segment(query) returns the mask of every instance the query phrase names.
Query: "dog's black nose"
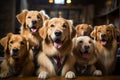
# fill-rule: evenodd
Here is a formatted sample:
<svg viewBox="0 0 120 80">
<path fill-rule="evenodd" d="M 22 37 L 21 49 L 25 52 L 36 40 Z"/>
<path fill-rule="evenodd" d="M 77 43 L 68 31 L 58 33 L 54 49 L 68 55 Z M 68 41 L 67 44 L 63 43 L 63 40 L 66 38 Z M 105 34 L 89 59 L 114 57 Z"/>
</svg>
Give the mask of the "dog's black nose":
<svg viewBox="0 0 120 80">
<path fill-rule="evenodd" d="M 56 31 L 55 32 L 56 37 L 57 36 L 61 36 L 62 32 L 58 30 Z"/>
<path fill-rule="evenodd" d="M 83 35 L 86 36 L 87 36 L 87 31 L 84 31 Z"/>
<path fill-rule="evenodd" d="M 19 49 L 17 48 L 13 48 L 12 52 L 14 53 L 12 54 L 13 56 L 17 56 Z"/>
<path fill-rule="evenodd" d="M 85 47 L 84 45 L 84 49 L 87 50 L 90 48 L 87 44 Z"/>
<path fill-rule="evenodd" d="M 38 22 L 35 20 L 33 20 L 32 23 L 34 25 Z"/>
<path fill-rule="evenodd" d="M 106 34 L 102 34 L 101 37 L 104 38 L 106 37 Z"/>
</svg>

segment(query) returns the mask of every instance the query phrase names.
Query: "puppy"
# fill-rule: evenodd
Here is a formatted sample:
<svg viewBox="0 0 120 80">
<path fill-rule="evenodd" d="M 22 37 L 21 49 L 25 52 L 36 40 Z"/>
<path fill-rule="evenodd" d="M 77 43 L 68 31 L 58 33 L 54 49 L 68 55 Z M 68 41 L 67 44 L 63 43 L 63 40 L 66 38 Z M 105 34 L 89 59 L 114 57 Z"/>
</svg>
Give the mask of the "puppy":
<svg viewBox="0 0 120 80">
<path fill-rule="evenodd" d="M 17 17 L 18 21 L 22 24 L 20 33 L 29 40 L 33 43 L 35 44 L 33 48 L 32 46 L 32 49 L 34 53 L 34 61 L 36 69 L 38 65 L 37 64 L 37 58 L 39 51 L 42 51 L 42 47 L 41 44 L 42 46 L 41 42 L 42 44 L 42 39 L 39 34 L 39 29 L 42 27 L 45 20 L 49 19 L 48 15 L 44 12 L 46 11 L 40 10 L 42 11 L 34 11 L 22 10 L 24 11 L 17 15 Z"/>
<path fill-rule="evenodd" d="M 43 39 L 42 46 L 43 46 L 43 50 L 40 54 L 39 52 L 38 60 L 38 63 L 40 66 L 38 70 L 38 78 L 46 79 L 46 78 L 54 76 L 64 76 L 66 78 L 75 78 L 75 73 L 73 71 L 73 66 L 75 62 L 75 58 L 74 57 L 71 53 L 72 47 L 72 38 L 74 37 L 76 33 L 74 28 L 73 27 L 72 22 L 71 20 L 67 20 L 63 18 L 52 18 L 51 20 L 47 20 L 45 23 L 44 27 L 42 27 L 40 31 L 40 35 L 41 35 Z"/>
<path fill-rule="evenodd" d="M 46 11 L 40 10 L 42 11 L 32 11 L 24 10 L 19 14 L 17 16 L 18 21 L 21 23 L 21 30 L 20 31 L 21 35 L 25 36 L 28 40 L 30 40 L 36 44 L 34 48 L 37 49 L 41 50 L 42 46 L 41 48 L 41 43 L 42 39 L 39 35 L 39 33 L 38 33 L 40 28 L 42 27 L 45 20 L 49 19 L 48 15 L 44 12 Z M 34 51 L 36 51 L 35 49 Z"/>
<path fill-rule="evenodd" d="M 30 51 L 30 47 L 31 45 L 29 43 L 23 36 L 16 34 L 9 33 L 8 35 L 0 40 L 1 45 L 4 47 L 4 59 L 0 66 L 1 70 L 0 68 L 0 78 L 6 78 L 12 76 L 21 76 L 19 77 L 27 76 L 31 76 L 33 73 L 34 69 L 33 58 L 33 54 L 31 50 Z"/>
<path fill-rule="evenodd" d="M 116 32 L 113 25 L 111 24 L 107 25 L 105 25 L 95 26 L 93 32 L 91 33 L 91 37 L 93 37 L 96 42 L 96 46 L 97 48 L 98 54 L 97 54 L 99 62 L 98 61 L 98 66 L 101 66 L 98 68 L 102 68 L 100 69 L 102 70 L 104 75 L 109 75 L 113 73 L 115 67 L 116 59 L 116 55 L 117 43 L 116 36 Z"/>
<path fill-rule="evenodd" d="M 85 24 L 78 24 L 76 27 L 76 31 L 77 37 L 82 36 L 90 36 L 90 32 L 91 33 L 93 29 L 91 25 Z"/>
<path fill-rule="evenodd" d="M 78 76 L 83 75 L 95 75 L 99 76 L 103 74 L 102 73 L 101 71 L 96 69 L 95 64 L 97 61 L 97 57 L 95 49 L 96 49 L 94 42 L 90 37 L 86 36 L 79 36 L 81 37 L 77 37 L 73 39 L 74 46 L 73 51 L 74 56 L 75 54 L 76 62 L 75 67 L 76 73 Z"/>
</svg>

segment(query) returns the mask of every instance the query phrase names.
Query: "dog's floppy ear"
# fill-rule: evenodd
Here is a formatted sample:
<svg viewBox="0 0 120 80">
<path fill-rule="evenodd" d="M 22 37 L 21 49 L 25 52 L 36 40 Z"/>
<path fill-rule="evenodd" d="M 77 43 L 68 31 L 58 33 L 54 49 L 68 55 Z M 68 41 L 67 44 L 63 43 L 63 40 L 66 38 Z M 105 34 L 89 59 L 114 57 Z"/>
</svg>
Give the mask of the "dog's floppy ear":
<svg viewBox="0 0 120 80">
<path fill-rule="evenodd" d="M 47 35 L 47 28 L 49 20 L 46 20 L 44 23 L 43 27 L 40 29 L 39 28 L 39 33 L 42 38 L 45 39 Z"/>
<path fill-rule="evenodd" d="M 96 39 L 97 35 L 97 27 L 99 26 L 95 26 L 94 29 L 90 34 L 90 35 L 92 38 Z"/>
<path fill-rule="evenodd" d="M 13 33 L 8 33 L 7 36 L 3 37 L 0 41 L 0 43 L 3 47 L 7 46 L 7 44 L 12 34 L 13 36 Z"/>
<path fill-rule="evenodd" d="M 89 26 L 91 31 L 93 30 L 93 29 L 92 25 L 87 25 Z"/>
<path fill-rule="evenodd" d="M 113 24 L 111 24 L 107 25 L 113 28 L 112 34 L 113 38 L 117 39 L 117 38 L 120 34 L 119 28 L 118 30 Z"/>
<path fill-rule="evenodd" d="M 42 10 L 39 12 L 41 14 L 44 20 L 48 20 L 49 18 L 49 16 L 44 12 L 46 11 Z"/>
<path fill-rule="evenodd" d="M 19 22 L 23 25 L 25 22 L 25 18 L 28 12 L 28 10 L 23 10 L 21 13 L 16 16 Z"/>
<path fill-rule="evenodd" d="M 70 27 L 70 38 L 73 39 L 71 38 L 75 37 L 76 33 L 76 31 L 73 25 L 73 21 L 71 20 L 67 20 L 68 23 Z"/>
</svg>

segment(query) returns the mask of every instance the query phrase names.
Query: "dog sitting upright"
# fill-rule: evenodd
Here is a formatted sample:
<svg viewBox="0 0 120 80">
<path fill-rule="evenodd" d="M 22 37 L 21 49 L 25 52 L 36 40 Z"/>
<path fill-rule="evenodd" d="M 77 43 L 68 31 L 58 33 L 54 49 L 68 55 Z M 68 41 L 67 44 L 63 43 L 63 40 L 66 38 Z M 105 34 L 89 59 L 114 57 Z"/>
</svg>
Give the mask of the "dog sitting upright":
<svg viewBox="0 0 120 80">
<path fill-rule="evenodd" d="M 111 24 L 107 25 L 105 25 L 95 26 L 93 32 L 91 33 L 91 37 L 93 37 L 96 43 L 97 50 L 98 52 L 97 54 L 99 62 L 98 63 L 98 67 L 101 68 L 102 72 L 103 70 L 103 75 L 109 75 L 113 73 L 115 67 L 116 61 L 116 51 L 117 47 L 116 32 L 114 26 Z"/>
<path fill-rule="evenodd" d="M 41 28 L 40 33 L 43 39 L 42 46 L 43 46 L 43 50 L 38 56 L 38 63 L 40 66 L 38 70 L 38 78 L 45 79 L 49 77 L 58 76 L 62 76 L 66 78 L 75 78 L 75 73 L 73 71 L 73 66 L 75 62 L 75 59 L 73 55 L 72 54 L 72 39 L 75 35 L 76 33 L 71 20 L 69 20 L 62 18 L 53 18 L 51 19 L 46 21 L 44 27 Z"/>
<path fill-rule="evenodd" d="M 93 29 L 91 25 L 85 24 L 78 24 L 75 29 L 76 29 L 76 31 L 77 37 L 82 36 L 90 36 L 90 32 L 91 33 Z"/>
<path fill-rule="evenodd" d="M 32 49 L 34 53 L 34 62 L 37 69 L 37 58 L 39 51 L 42 51 L 42 47 L 41 44 L 42 46 L 41 42 L 42 44 L 42 39 L 39 34 L 39 29 L 42 27 L 45 20 L 49 19 L 48 15 L 42 10 L 40 11 L 34 11 L 22 10 L 24 11 L 17 15 L 17 17 L 18 21 L 22 24 L 20 33 L 29 40 L 33 43 L 35 44 L 33 48 L 32 46 Z"/>
<path fill-rule="evenodd" d="M 8 35 L 0 40 L 1 45 L 4 47 L 4 59 L 0 66 L 0 78 L 5 78 L 13 76 L 18 76 L 20 77 L 29 76 L 33 75 L 34 69 L 33 58 L 33 54 L 30 48 L 32 47 L 32 46 L 29 41 L 26 40 L 23 36 L 16 34 L 9 33 Z"/>
<path fill-rule="evenodd" d="M 41 48 L 41 43 L 42 39 L 39 34 L 40 33 L 38 33 L 40 28 L 42 27 L 45 20 L 49 19 L 48 15 L 43 11 L 45 10 L 37 11 L 32 11 L 24 10 L 19 14 L 17 16 L 18 21 L 22 24 L 20 33 L 22 33 L 20 34 L 26 37 L 26 38 L 30 40 L 36 44 L 34 48 L 33 46 L 34 49 L 33 49 L 35 52 L 35 53 L 37 53 L 40 51 L 42 47 Z M 36 50 L 37 49 L 38 49 L 40 50 Z M 36 51 L 39 51 L 37 52 Z"/>
<path fill-rule="evenodd" d="M 96 69 L 95 64 L 97 61 L 98 60 L 96 52 L 96 48 L 94 42 L 90 37 L 86 36 L 78 36 L 80 37 L 75 37 L 73 40 L 74 45 L 73 52 L 74 56 L 75 54 L 76 62 L 75 66 L 76 74 L 76 75 L 80 76 L 81 75 L 93 75 L 98 76 L 102 75 L 102 72 L 101 71 Z"/>
</svg>

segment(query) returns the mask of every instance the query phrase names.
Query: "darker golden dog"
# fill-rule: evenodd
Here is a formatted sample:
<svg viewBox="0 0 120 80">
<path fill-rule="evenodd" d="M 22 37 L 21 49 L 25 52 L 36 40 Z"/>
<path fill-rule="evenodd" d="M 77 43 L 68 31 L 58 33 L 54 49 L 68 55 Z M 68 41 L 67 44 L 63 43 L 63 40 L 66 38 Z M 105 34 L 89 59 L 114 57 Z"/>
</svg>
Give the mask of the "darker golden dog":
<svg viewBox="0 0 120 80">
<path fill-rule="evenodd" d="M 90 36 L 90 32 L 91 33 L 93 29 L 91 25 L 85 24 L 78 24 L 76 27 L 76 33 L 78 37 L 81 36 Z"/>
<path fill-rule="evenodd" d="M 116 32 L 114 26 L 111 24 L 107 25 L 104 25 L 96 26 L 91 34 L 91 38 L 92 37 L 95 39 L 96 43 L 96 45 L 98 53 L 97 56 L 98 54 L 99 66 L 101 65 L 101 67 L 100 67 L 103 72 L 104 75 L 109 75 L 113 73 L 115 67 L 116 55 L 117 44 L 116 37 Z"/>
<path fill-rule="evenodd" d="M 72 22 L 71 20 L 67 20 L 63 18 L 54 18 L 50 20 L 48 20 L 46 21 L 44 27 L 41 28 L 40 33 L 43 39 L 43 44 L 42 42 L 43 50 L 39 55 L 38 58 L 38 62 L 40 66 L 40 68 L 38 70 L 38 78 L 46 79 L 46 78 L 54 76 L 64 76 L 66 78 L 75 78 L 75 73 L 71 70 L 73 70 L 73 67 L 75 60 L 74 56 L 71 54 L 72 46 L 72 38 L 75 36 L 76 32 L 75 34 L 75 29 L 73 27 Z"/>
<path fill-rule="evenodd" d="M 0 66 L 1 70 L 0 71 L 0 78 L 6 78 L 12 76 L 21 76 L 19 77 L 25 76 L 29 76 L 33 75 L 34 68 L 33 59 L 33 54 L 31 50 L 30 51 L 30 47 L 33 46 L 29 44 L 29 43 L 23 36 L 15 34 L 9 33 L 8 35 L 0 40 L 1 45 L 4 47 L 4 59 Z"/>
<path fill-rule="evenodd" d="M 98 75 L 96 76 L 101 75 L 102 75 L 102 72 L 101 71 L 96 69 L 95 64 L 97 61 L 96 48 L 94 42 L 90 37 L 86 36 L 79 36 L 81 37 L 77 37 L 73 39 L 74 46 L 73 51 L 74 56 L 75 54 L 76 62 L 75 66 L 76 74 L 79 75 Z"/>
</svg>

